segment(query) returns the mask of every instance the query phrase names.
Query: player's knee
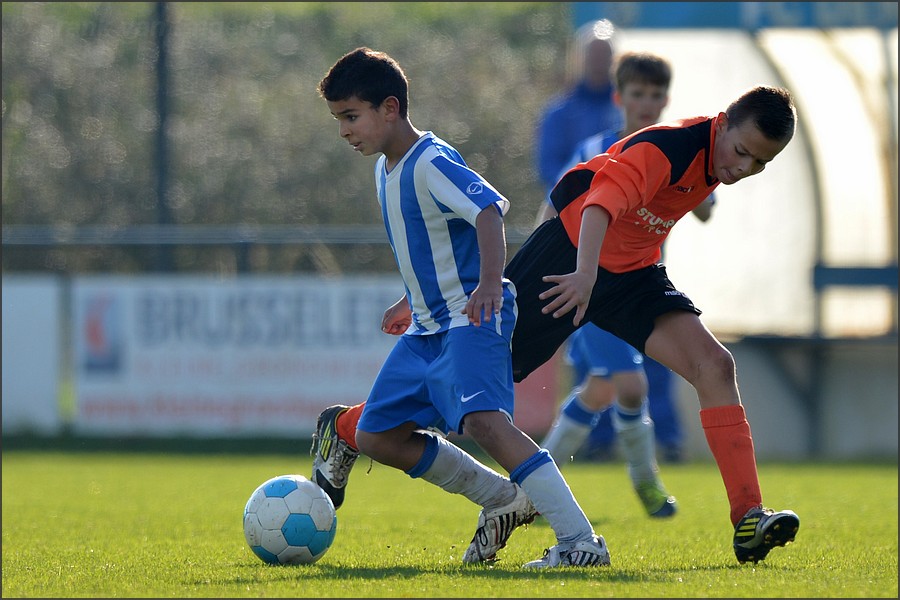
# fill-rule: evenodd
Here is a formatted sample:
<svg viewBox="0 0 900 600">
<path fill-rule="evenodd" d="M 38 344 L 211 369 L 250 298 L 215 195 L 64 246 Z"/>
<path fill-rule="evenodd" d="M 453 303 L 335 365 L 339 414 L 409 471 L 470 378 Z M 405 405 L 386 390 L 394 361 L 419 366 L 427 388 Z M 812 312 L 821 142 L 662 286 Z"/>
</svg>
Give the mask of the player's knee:
<svg viewBox="0 0 900 600">
<path fill-rule="evenodd" d="M 642 405 L 648 393 L 648 387 L 646 379 L 641 373 L 636 372 L 621 376 L 616 379 L 617 395 L 619 405 L 630 409 L 637 409 Z"/>
<path fill-rule="evenodd" d="M 606 378 L 594 376 L 590 376 L 579 390 L 578 394 L 582 404 L 592 411 L 599 411 L 611 405 L 616 398 L 618 391 L 617 386 L 612 382 Z"/>
<path fill-rule="evenodd" d="M 701 368 L 701 376 L 714 378 L 718 380 L 726 383 L 735 381 L 736 375 L 736 368 L 734 358 L 730 351 L 726 348 L 721 346 L 707 356 Z"/>
</svg>

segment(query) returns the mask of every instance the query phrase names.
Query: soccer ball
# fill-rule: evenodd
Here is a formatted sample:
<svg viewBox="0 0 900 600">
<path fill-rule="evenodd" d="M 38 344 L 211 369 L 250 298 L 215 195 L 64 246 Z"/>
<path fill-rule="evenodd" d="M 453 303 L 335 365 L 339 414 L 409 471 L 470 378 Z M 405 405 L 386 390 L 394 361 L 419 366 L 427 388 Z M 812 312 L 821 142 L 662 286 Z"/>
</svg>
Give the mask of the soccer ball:
<svg viewBox="0 0 900 600">
<path fill-rule="evenodd" d="M 243 528 L 246 542 L 257 557 L 268 564 L 312 564 L 319 560 L 331 546 L 336 534 L 337 522 L 335 509 L 329 496 L 315 483 L 300 474 L 278 476 L 264 482 L 253 492 L 246 504 L 243 514 Z"/>
</svg>

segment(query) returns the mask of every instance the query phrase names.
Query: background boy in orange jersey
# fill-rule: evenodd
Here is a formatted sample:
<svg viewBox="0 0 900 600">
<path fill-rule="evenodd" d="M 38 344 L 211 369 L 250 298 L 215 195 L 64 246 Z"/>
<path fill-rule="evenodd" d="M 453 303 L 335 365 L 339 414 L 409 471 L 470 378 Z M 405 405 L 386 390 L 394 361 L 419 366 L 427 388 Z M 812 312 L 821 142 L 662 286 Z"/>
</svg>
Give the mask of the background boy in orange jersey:
<svg viewBox="0 0 900 600">
<path fill-rule="evenodd" d="M 676 222 L 706 199 L 720 183 L 730 185 L 761 172 L 789 144 L 796 126 L 796 111 L 789 90 L 759 85 L 744 93 L 719 115 L 690 118 L 647 127 L 614 144 L 609 151 L 573 168 L 560 179 L 550 197 L 558 216 L 546 221 L 533 232 L 508 264 L 504 274 L 516 284 L 518 317 L 513 337 L 513 377 L 517 383 L 552 357 L 571 333 L 589 321 L 621 338 L 685 378 L 697 390 L 702 427 L 726 489 L 734 531 L 733 548 L 739 563 L 763 561 L 771 549 L 793 541 L 799 528 L 800 518 L 791 510 L 775 511 L 763 507 L 751 432 L 739 395 L 734 357 L 699 320 L 700 310 L 670 281 L 660 260 L 662 244 Z M 334 448 L 338 436 L 346 449 L 353 438 L 354 410 L 331 408 L 322 413 L 314 446 Z M 327 456 L 317 450 L 312 475 L 327 489 L 336 483 L 342 492 L 352 462 L 332 451 Z M 403 323 L 383 322 L 383 331 L 397 334 Z"/>
</svg>

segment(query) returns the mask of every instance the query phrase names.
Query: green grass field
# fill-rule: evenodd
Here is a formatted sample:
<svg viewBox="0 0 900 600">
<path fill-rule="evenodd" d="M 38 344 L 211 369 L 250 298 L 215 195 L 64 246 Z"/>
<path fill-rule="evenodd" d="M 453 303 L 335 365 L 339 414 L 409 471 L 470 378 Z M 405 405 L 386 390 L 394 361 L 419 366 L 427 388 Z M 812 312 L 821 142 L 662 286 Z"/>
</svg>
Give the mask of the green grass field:
<svg viewBox="0 0 900 600">
<path fill-rule="evenodd" d="M 739 565 L 734 558 L 725 492 L 714 464 L 663 465 L 665 483 L 679 501 L 680 513 L 668 521 L 646 518 L 620 464 L 572 464 L 563 471 L 596 530 L 607 538 L 612 557 L 611 567 L 530 572 L 520 568 L 554 541 L 552 531 L 543 519 L 514 533 L 498 562 L 489 566 L 463 566 L 459 560 L 474 531 L 479 509 L 461 496 L 453 496 L 392 469 L 360 459 L 350 479 L 347 502 L 338 512 L 338 533 L 333 546 L 318 563 L 308 566 L 274 567 L 263 564 L 244 544 L 241 510 L 250 494 L 264 479 L 289 472 L 309 476 L 310 457 L 277 455 L 129 453 L 76 453 L 5 450 L 2 456 L 2 597 L 11 597 L 635 597 L 807 597 L 898 597 L 898 472 L 896 464 L 761 464 L 759 468 L 766 505 L 796 510 L 802 521 L 796 543 L 774 550 L 764 563 Z"/>
</svg>

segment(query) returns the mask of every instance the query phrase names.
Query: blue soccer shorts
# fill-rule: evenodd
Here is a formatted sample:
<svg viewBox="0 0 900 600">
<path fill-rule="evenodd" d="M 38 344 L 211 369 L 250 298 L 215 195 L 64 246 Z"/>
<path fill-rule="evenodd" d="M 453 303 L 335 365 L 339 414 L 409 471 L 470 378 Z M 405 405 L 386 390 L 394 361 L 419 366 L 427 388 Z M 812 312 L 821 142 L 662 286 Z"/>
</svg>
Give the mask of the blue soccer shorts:
<svg viewBox="0 0 900 600">
<path fill-rule="evenodd" d="M 374 383 L 359 421 L 358 429 L 368 432 L 383 432 L 412 421 L 425 430 L 430 428 L 446 434 L 452 431 L 462 433 L 463 418 L 470 412 L 502 410 L 512 422 L 514 403 L 510 342 L 489 326 L 468 325 L 429 335 L 403 335 L 389 354 Z"/>
<path fill-rule="evenodd" d="M 575 331 L 568 340 L 565 357 L 573 368 L 576 382 L 581 383 L 589 376 L 608 378 L 617 373 L 641 371 L 643 367 L 643 355 L 623 340 L 589 322 Z"/>
</svg>

